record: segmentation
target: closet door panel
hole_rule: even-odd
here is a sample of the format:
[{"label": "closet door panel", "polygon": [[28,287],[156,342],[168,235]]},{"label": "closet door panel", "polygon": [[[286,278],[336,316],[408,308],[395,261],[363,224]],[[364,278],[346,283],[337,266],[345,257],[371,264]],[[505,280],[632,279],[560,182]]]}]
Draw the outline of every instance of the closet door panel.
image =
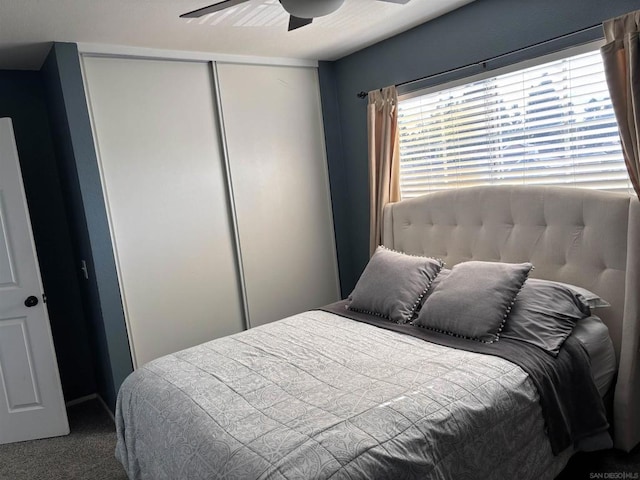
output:
[{"label": "closet door panel", "polygon": [[251,326],[256,326],[338,300],[337,268],[317,72],[314,68],[226,64],[217,64],[222,113],[229,160]]},{"label": "closet door panel", "polygon": [[222,336],[240,331],[244,328],[237,266],[217,117],[214,102],[213,75],[209,63],[94,57],[85,57],[83,63],[109,215],[132,351],[137,367],[160,356]]}]

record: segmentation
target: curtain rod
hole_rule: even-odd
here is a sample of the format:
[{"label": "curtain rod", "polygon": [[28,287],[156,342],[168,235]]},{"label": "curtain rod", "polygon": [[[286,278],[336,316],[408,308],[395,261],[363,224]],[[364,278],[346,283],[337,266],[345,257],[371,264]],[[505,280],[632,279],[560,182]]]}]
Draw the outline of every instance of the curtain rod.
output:
[{"label": "curtain rod", "polygon": [[[601,29],[603,24],[598,24],[565,34],[525,47],[508,52],[480,61],[472,63],[415,79],[399,83],[394,86],[401,87],[446,75],[470,68],[480,66],[486,70],[486,63],[495,61],[533,49],[538,48],[547,44],[555,42],[578,35],[590,32],[596,29]],[[356,97],[363,99],[368,97],[368,92],[360,91]]]}]

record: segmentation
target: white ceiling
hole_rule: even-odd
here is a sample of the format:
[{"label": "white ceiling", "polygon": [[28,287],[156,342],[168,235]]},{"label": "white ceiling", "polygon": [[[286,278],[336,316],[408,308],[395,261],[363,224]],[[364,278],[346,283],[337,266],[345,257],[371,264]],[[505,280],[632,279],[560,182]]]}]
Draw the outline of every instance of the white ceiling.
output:
[{"label": "white ceiling", "polygon": [[422,23],[468,3],[474,0],[413,0],[404,5],[373,0],[345,0],[345,4],[333,14],[314,20],[313,24],[287,33],[288,16],[277,0],[253,0],[241,5],[197,19],[180,19],[180,14],[212,4],[215,0],[0,0],[0,69],[36,69],[40,67],[51,41],[90,43],[256,56],[280,57],[317,60],[334,60]]}]

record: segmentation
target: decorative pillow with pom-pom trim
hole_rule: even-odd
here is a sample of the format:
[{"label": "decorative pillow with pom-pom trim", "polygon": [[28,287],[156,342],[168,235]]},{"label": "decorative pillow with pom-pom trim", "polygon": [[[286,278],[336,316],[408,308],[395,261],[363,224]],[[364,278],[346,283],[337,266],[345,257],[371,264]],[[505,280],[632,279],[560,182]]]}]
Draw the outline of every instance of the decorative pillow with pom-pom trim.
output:
[{"label": "decorative pillow with pom-pom trim", "polygon": [[495,262],[469,261],[455,265],[447,277],[443,279],[429,295],[414,323],[415,325],[451,335],[487,343],[497,341],[519,292],[533,266],[529,263],[515,264]]},{"label": "decorative pillow with pom-pom trim", "polygon": [[375,315],[401,324],[411,321],[417,308],[430,285],[442,267],[442,261],[437,259],[410,255],[395,251],[379,246],[374,253],[349,297],[350,301],[347,308],[356,311]]}]

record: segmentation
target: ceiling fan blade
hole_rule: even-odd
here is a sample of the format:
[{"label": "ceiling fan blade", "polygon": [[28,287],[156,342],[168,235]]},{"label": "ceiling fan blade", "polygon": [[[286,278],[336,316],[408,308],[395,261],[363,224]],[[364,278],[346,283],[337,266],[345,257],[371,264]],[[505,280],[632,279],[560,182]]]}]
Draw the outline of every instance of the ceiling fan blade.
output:
[{"label": "ceiling fan blade", "polygon": [[391,2],[389,3],[405,4],[409,2],[411,0],[381,0],[379,1]]},{"label": "ceiling fan blade", "polygon": [[296,17],[292,15],[291,14],[289,21],[288,31],[291,31],[307,25],[312,23],[313,19],[309,19]]},{"label": "ceiling fan blade", "polygon": [[224,0],[224,1],[205,7],[196,10],[180,15],[180,18],[197,18],[215,12],[241,4],[246,2],[249,0]]}]

